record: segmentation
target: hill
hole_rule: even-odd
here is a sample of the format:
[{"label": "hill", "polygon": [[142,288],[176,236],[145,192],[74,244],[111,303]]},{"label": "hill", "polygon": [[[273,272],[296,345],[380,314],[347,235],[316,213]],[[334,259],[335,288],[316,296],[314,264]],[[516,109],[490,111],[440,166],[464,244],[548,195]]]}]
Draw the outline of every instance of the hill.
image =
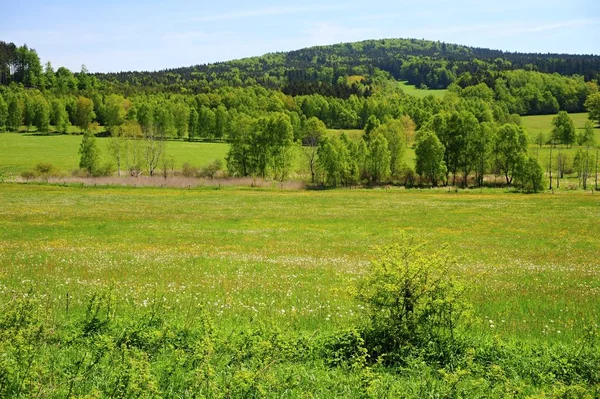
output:
[{"label": "hill", "polygon": [[[294,51],[267,54],[262,56],[211,64],[171,69],[154,72],[130,72],[95,74],[99,79],[128,84],[175,86],[180,85],[199,90],[206,86],[219,85],[224,80],[239,86],[258,83],[268,88],[280,89],[290,95],[319,93],[339,96],[360,93],[360,87],[348,88],[344,78],[348,76],[361,76],[372,78],[377,70],[385,71],[398,80],[406,80],[409,84],[437,89],[445,89],[463,74],[468,73],[479,82],[490,82],[502,72],[521,69],[568,76],[581,75],[587,81],[598,78],[600,69],[600,55],[517,53],[416,39],[382,39],[307,48]],[[367,85],[372,81],[367,79]]]},{"label": "hill", "polygon": [[[559,112],[596,114],[600,57],[595,55],[521,54],[414,39],[390,39],[322,46],[214,64],[152,72],[126,72],[115,74],[90,74],[84,67],[78,74],[61,67],[55,71],[49,63],[43,69],[36,51],[25,46],[1,44],[0,131],[55,132],[92,132],[125,139],[111,142],[110,154],[117,166],[124,160],[131,170],[153,173],[165,146],[154,143],[169,140],[228,142],[227,173],[233,176],[260,176],[280,180],[291,176],[299,159],[304,162],[302,175],[325,186],[390,183],[410,185],[431,182],[469,185],[471,177],[482,186],[485,175],[502,171],[508,186],[515,175],[523,186],[525,170],[537,179],[533,189],[541,187],[538,161],[526,158],[527,140],[519,115],[553,115]],[[435,159],[428,178],[417,160],[417,141],[426,136],[435,150],[426,154],[430,157],[443,153],[443,159]],[[568,122],[557,140],[568,147],[584,142],[583,133],[592,138],[593,125],[577,132]],[[511,160],[504,164],[495,156],[502,146],[518,152],[519,167]],[[348,135],[327,136],[327,129],[365,132],[363,137],[351,141]],[[296,156],[295,143],[303,143],[308,154]],[[518,145],[508,145],[509,138],[519,136]],[[590,161],[588,159],[583,182],[585,188]],[[146,139],[142,155],[138,139]],[[223,158],[221,152],[207,159]],[[88,172],[99,173],[96,165]]]}]

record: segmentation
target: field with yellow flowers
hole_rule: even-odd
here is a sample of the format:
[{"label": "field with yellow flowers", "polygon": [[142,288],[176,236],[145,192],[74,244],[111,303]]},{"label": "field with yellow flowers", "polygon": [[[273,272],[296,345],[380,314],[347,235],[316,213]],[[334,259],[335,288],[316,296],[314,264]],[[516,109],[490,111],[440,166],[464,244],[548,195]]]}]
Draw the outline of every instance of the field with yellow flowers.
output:
[{"label": "field with yellow flowers", "polygon": [[[0,207],[0,396],[206,397],[346,397],[350,396],[455,397],[494,397],[538,395],[580,397],[600,394],[598,321],[600,317],[600,195],[587,192],[529,195],[493,190],[454,191],[394,189],[309,191],[269,189],[213,188],[187,189],[67,186],[36,184],[1,184]],[[376,326],[364,327],[370,317],[369,306],[356,295],[384,248],[407,236],[426,245],[420,252],[424,258],[444,248],[461,301],[470,305],[456,334],[441,341],[431,337],[422,345],[409,340],[387,356],[374,356],[383,349],[369,346]],[[437,296],[434,301],[455,302]]]}]

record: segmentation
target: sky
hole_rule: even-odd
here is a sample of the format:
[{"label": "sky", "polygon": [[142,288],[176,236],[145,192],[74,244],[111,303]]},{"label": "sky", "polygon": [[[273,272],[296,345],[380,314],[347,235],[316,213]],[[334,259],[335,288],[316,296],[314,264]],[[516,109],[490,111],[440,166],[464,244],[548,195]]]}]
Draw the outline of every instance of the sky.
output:
[{"label": "sky", "polygon": [[55,69],[61,65],[78,72],[84,63],[90,72],[114,72],[132,70],[150,71],[223,61],[313,46],[382,38],[408,38],[427,39],[479,47],[522,52],[600,54],[600,0],[525,0],[479,1],[475,0],[371,1],[344,0],[288,2],[225,0],[220,1],[148,0],[141,1],[107,0],[93,2],[84,0],[30,0],[26,2],[0,0],[0,40],[35,48],[43,63],[51,61]]}]

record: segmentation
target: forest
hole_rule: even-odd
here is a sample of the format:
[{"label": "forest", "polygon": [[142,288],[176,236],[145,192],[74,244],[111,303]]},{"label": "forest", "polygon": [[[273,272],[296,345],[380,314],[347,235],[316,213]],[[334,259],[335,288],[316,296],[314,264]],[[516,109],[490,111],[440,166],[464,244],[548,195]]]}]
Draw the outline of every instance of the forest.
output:
[{"label": "forest", "polygon": [[[257,176],[282,180],[290,177],[298,152],[306,162],[310,183],[327,186],[373,184],[483,185],[485,175],[503,176],[507,185],[515,184],[528,190],[540,191],[544,171],[537,160],[528,155],[528,137],[520,123],[520,115],[556,114],[554,130],[542,142],[552,146],[585,146],[584,186],[595,165],[593,124],[577,135],[567,113],[590,111],[590,118],[598,120],[598,56],[517,54],[417,40],[381,40],[313,48],[223,63],[155,72],[134,72],[110,74],[90,74],[84,65],[76,74],[61,66],[56,71],[49,62],[43,68],[35,49],[0,42],[0,131],[17,131],[24,125],[26,131],[68,133],[72,128],[91,137],[102,129],[113,138],[110,148],[119,176],[122,168],[136,176],[144,170],[152,176],[163,153],[164,140],[225,141],[232,144],[227,159],[227,173],[232,176]],[[112,169],[99,165],[92,137],[83,139],[81,168],[94,175],[111,173]],[[399,78],[422,88],[448,89],[443,98],[428,96],[420,98],[405,94],[397,83]],[[352,140],[346,135],[328,137],[327,129],[363,129],[362,140]],[[405,150],[411,146],[416,152],[414,171],[404,160]],[[138,138],[150,144],[140,147]]]}]

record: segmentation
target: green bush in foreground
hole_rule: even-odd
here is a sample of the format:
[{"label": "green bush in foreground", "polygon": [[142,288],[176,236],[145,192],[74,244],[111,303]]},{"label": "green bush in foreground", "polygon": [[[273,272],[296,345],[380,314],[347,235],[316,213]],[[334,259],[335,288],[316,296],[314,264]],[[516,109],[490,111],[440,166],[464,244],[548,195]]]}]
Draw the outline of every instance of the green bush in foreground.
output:
[{"label": "green bush in foreground", "polygon": [[379,260],[373,261],[359,288],[357,298],[366,305],[369,323],[364,330],[365,340],[371,355],[377,358],[383,356],[393,363],[401,362],[405,356],[415,350],[424,351],[444,362],[448,361],[453,352],[462,345],[460,334],[464,331],[464,320],[469,307],[464,298],[463,291],[452,276],[451,269],[454,263],[444,249],[437,251],[428,248],[403,234],[398,243],[382,249]]},{"label": "green bush in foreground", "polygon": [[282,329],[269,320],[241,322],[234,330],[221,331],[211,316],[201,308],[191,309],[185,318],[173,314],[161,297],[146,306],[129,308],[109,293],[91,295],[85,312],[65,319],[59,310],[49,313],[46,303],[30,292],[17,297],[0,307],[0,397],[240,397],[400,397],[407,398],[440,397],[498,398],[509,397],[529,397],[594,398],[600,394],[600,356],[596,326],[584,341],[566,346],[508,342],[470,337],[468,346],[443,365],[421,350],[408,351],[400,364],[369,361],[368,345],[359,330],[346,330],[322,337],[318,332],[308,335]]}]

